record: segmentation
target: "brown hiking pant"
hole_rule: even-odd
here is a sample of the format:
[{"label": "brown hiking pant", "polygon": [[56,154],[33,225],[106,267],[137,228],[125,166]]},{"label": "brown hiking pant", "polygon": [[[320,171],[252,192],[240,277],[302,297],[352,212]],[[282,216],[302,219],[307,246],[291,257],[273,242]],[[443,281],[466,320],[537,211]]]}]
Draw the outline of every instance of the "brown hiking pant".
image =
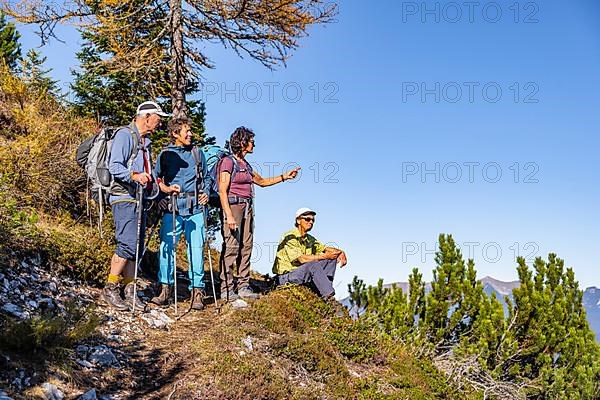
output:
[{"label": "brown hiking pant", "polygon": [[221,220],[223,242],[220,263],[221,292],[233,291],[236,284],[238,289],[249,286],[250,272],[250,261],[253,245],[254,217],[254,213],[251,205],[244,203],[230,205],[231,210],[238,227],[237,231],[231,231],[224,221],[223,213],[220,214]]}]

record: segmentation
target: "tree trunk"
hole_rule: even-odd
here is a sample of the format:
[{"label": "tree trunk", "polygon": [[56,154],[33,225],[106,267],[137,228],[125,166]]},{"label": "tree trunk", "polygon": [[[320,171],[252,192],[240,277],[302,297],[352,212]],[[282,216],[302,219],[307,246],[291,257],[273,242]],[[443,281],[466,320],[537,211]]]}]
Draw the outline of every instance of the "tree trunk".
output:
[{"label": "tree trunk", "polygon": [[173,66],[171,80],[171,91],[173,114],[174,118],[185,116],[187,109],[185,96],[186,90],[186,73],[184,55],[183,30],[182,0],[170,0],[171,24],[171,35],[172,39],[171,48],[171,53]]}]

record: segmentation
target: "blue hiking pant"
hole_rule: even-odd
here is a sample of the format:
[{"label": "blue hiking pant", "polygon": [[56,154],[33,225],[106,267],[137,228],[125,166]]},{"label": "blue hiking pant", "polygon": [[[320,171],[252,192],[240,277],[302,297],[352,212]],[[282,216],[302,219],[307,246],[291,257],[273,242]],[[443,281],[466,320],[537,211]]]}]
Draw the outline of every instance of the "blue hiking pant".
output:
[{"label": "blue hiking pant", "polygon": [[333,282],[336,270],[337,259],[327,259],[323,260],[308,262],[303,264],[291,271],[277,276],[276,279],[277,285],[283,285],[287,283],[307,285],[313,285],[316,289],[321,297],[325,298],[334,295],[335,291],[333,286]]},{"label": "blue hiking pant", "polygon": [[[177,243],[183,232],[186,241],[188,261],[189,266],[188,270],[188,274],[190,282],[190,288],[204,288],[204,258],[203,251],[206,238],[203,213],[198,213],[193,215],[185,216],[176,215],[175,237]],[[161,242],[159,250],[159,268],[158,279],[161,284],[174,285],[173,266],[173,227],[172,223],[173,219],[172,213],[165,213],[162,218],[160,232]]]},{"label": "blue hiking pant", "polygon": [[146,215],[142,211],[142,219],[140,229],[140,237],[138,242],[137,233],[137,202],[131,201],[120,201],[112,204],[112,209],[115,228],[115,236],[116,244],[115,254],[120,257],[131,261],[135,261],[136,255],[136,244],[140,245],[140,256],[143,249]]}]

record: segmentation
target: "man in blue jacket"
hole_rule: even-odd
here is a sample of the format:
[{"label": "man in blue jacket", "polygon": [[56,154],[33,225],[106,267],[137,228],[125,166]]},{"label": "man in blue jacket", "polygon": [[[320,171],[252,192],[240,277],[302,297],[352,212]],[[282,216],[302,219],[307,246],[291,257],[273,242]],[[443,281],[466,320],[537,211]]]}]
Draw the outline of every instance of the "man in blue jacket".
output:
[{"label": "man in blue jacket", "polygon": [[191,302],[191,308],[198,310],[204,308],[203,299],[205,295],[204,286],[204,258],[203,251],[206,238],[204,219],[204,206],[208,203],[209,184],[208,180],[203,179],[208,173],[204,154],[198,147],[192,144],[191,120],[187,118],[175,118],[169,122],[167,131],[173,143],[162,150],[157,159],[156,171],[161,191],[171,196],[176,196],[176,212],[175,231],[173,231],[173,212],[165,212],[162,218],[160,234],[161,242],[159,249],[159,268],[158,279],[161,286],[161,293],[150,301],[161,306],[167,304],[173,293],[174,278],[173,276],[174,260],[173,236],[174,234],[176,243],[183,232],[186,241],[188,261],[188,274],[190,282]]},{"label": "man in blue jacket", "polygon": [[[159,105],[151,101],[147,101],[138,106],[135,118],[131,124],[118,130],[115,135],[112,145],[108,166],[110,172],[113,177],[109,199],[112,209],[115,227],[116,250],[111,260],[110,273],[102,294],[105,301],[111,306],[119,310],[126,310],[130,308],[134,299],[134,287],[136,244],[143,243],[145,220],[145,214],[143,212],[141,237],[137,239],[137,207],[143,207],[143,204],[137,204],[136,193],[138,185],[142,185],[147,189],[151,189],[154,183],[153,176],[149,134],[155,131],[159,124],[162,117],[167,117]],[[135,308],[144,310],[145,306],[139,298],[135,297]],[[125,285],[124,291],[125,299],[121,298],[119,282]]]}]

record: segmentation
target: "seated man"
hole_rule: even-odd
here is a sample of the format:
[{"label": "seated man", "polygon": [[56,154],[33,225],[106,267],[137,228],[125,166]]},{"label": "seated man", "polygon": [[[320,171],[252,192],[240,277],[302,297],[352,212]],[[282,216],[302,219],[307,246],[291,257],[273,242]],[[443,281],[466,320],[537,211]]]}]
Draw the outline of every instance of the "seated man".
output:
[{"label": "seated man", "polygon": [[313,228],[316,212],[308,208],[300,208],[295,215],[295,228],[284,234],[279,244],[273,268],[277,285],[283,285],[287,283],[300,284],[306,284],[315,288],[320,296],[325,299],[333,298],[334,294],[333,281],[337,265],[344,267],[347,262],[346,254],[341,250],[325,246],[307,233]]}]

